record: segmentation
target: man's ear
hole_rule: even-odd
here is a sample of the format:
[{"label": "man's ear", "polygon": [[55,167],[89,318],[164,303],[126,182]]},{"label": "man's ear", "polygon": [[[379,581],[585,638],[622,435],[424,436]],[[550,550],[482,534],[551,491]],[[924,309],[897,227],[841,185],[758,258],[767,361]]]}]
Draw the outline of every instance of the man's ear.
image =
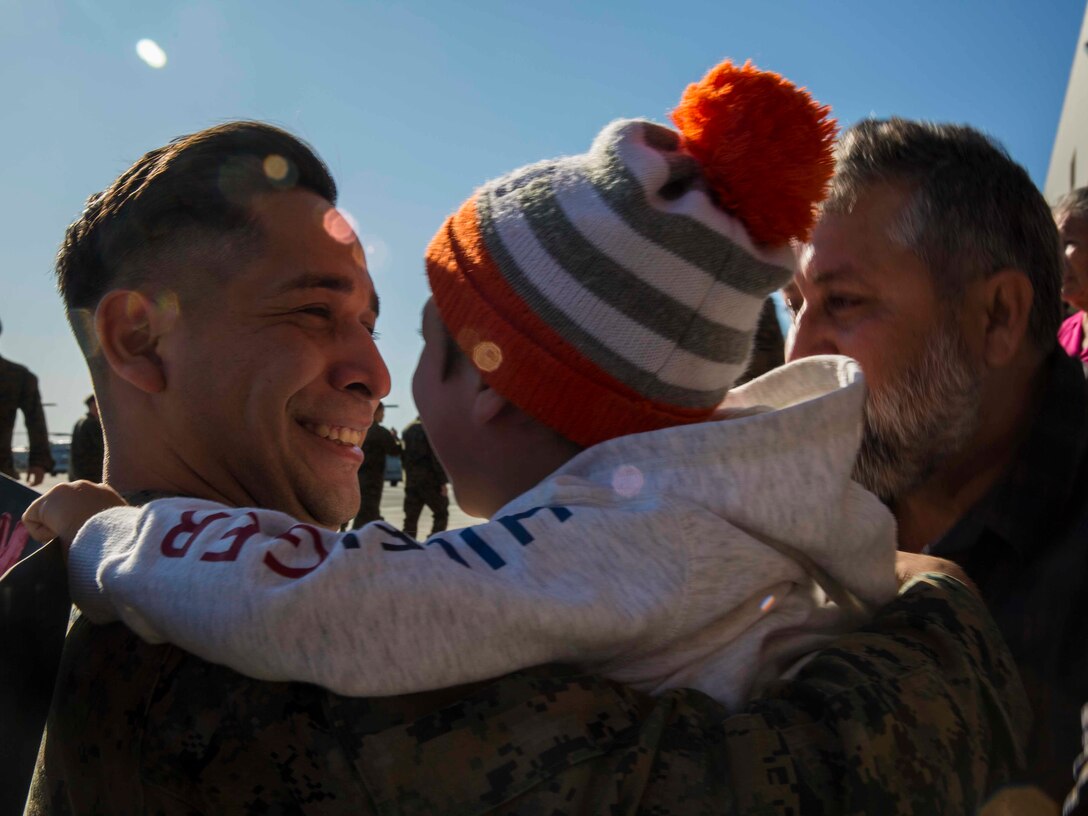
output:
[{"label": "man's ear", "polygon": [[979,283],[981,302],[985,309],[985,332],[983,350],[984,360],[989,367],[998,368],[1007,365],[1023,347],[1027,337],[1034,296],[1034,291],[1031,281],[1025,273],[1015,268],[1003,268]]},{"label": "man's ear", "polygon": [[159,393],[165,388],[165,374],[162,362],[157,352],[158,341],[166,327],[160,309],[142,293],[129,290],[115,290],[106,294],[97,307],[95,314],[95,328],[101,352],[109,367],[116,376],[146,393]]}]

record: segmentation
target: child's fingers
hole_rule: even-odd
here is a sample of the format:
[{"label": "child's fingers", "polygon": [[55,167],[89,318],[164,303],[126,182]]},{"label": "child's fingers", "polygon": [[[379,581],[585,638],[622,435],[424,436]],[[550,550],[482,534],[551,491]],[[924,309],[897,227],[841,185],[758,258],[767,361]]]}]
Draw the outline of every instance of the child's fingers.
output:
[{"label": "child's fingers", "polygon": [[40,542],[48,542],[57,536],[56,531],[45,521],[44,508],[50,494],[46,494],[34,500],[24,513],[22,519],[31,537]]}]

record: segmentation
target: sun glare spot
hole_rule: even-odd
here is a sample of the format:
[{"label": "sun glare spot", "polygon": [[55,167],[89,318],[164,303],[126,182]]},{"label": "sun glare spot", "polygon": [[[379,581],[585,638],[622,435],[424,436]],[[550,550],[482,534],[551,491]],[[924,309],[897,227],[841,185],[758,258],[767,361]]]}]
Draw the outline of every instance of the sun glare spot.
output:
[{"label": "sun glare spot", "polygon": [[165,321],[165,325],[172,327],[180,312],[180,302],[177,293],[173,291],[168,290],[160,293],[156,299],[156,304]]},{"label": "sun glare spot", "polygon": [[612,487],[617,494],[625,498],[632,498],[642,491],[645,481],[645,477],[639,468],[630,464],[624,464],[616,468],[612,477]]},{"label": "sun glare spot", "polygon": [[760,605],[761,612],[766,613],[770,611],[776,603],[776,599],[774,595],[768,595],[763,600]]},{"label": "sun glare spot", "polygon": [[495,343],[488,341],[484,341],[475,345],[472,352],[472,358],[476,366],[481,370],[485,372],[492,372],[499,368],[502,363],[503,356],[501,350]]},{"label": "sun glare spot", "polygon": [[344,212],[336,208],[331,208],[323,215],[323,226],[328,235],[340,243],[345,244],[354,243],[356,239],[356,234],[348,215]]},{"label": "sun glare spot", "polygon": [[287,176],[290,168],[286,158],[276,154],[271,154],[263,160],[263,169],[266,175],[270,180],[279,182],[284,180]]},{"label": "sun glare spot", "polygon": [[152,68],[159,69],[163,68],[167,62],[167,56],[163,49],[153,40],[144,38],[138,41],[136,45],[136,51],[139,58]]}]

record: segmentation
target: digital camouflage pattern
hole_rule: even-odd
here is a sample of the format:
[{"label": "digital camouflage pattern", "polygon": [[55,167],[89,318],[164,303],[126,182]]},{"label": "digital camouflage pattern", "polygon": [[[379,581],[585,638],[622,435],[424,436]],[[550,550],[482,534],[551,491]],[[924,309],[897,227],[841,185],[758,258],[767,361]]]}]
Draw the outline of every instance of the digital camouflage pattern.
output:
[{"label": "digital camouflage pattern", "polygon": [[50,451],[47,428],[36,377],[22,365],[0,358],[0,472],[18,479],[12,456],[12,440],[18,410],[23,413],[29,439],[29,450],[28,461],[29,467],[40,467],[48,473],[53,469],[54,463]]},{"label": "digital camouflage pattern", "polygon": [[170,646],[149,646],[118,624],[95,628],[80,618],[71,630],[27,814],[384,814],[652,814],[656,816],[707,814],[973,814],[989,793],[1018,774],[1028,717],[1016,668],[979,599],[951,578],[928,575],[918,578],[865,629],[845,636],[807,662],[794,679],[775,683],[734,716],[699,692],[677,690],[654,699],[563,667],[541,667],[468,688],[382,699],[347,699],[310,685],[259,682],[193,658]]}]

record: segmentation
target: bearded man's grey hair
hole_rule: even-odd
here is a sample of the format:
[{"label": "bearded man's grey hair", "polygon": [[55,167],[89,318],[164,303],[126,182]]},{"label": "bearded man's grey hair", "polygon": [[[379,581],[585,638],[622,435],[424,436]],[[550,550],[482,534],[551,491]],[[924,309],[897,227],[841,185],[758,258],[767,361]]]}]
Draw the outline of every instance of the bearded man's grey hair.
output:
[{"label": "bearded man's grey hair", "polygon": [[902,187],[910,197],[889,237],[913,251],[925,264],[949,307],[960,304],[968,284],[1010,267],[1024,272],[1032,283],[1034,296],[1029,322],[1029,336],[1042,352],[1052,349],[1062,317],[1061,300],[1062,260],[1056,226],[1048,205],[1025,171],[993,139],[970,127],[891,118],[863,120],[845,132],[838,146],[836,171],[823,212],[849,213],[864,190],[878,183]]}]

